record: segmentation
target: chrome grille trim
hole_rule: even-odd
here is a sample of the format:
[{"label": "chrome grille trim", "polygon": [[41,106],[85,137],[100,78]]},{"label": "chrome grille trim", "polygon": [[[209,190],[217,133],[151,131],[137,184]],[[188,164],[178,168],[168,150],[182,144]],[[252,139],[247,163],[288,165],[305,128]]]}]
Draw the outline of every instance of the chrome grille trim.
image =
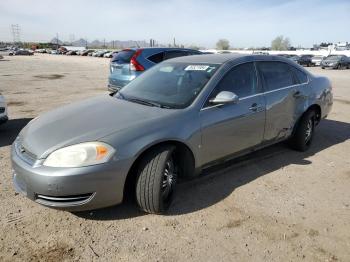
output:
[{"label": "chrome grille trim", "polygon": [[36,194],[35,199],[35,201],[41,204],[51,206],[58,206],[56,207],[63,206],[61,207],[66,206],[81,205],[86,203],[90,201],[93,197],[95,193],[89,193],[85,194],[78,195],[64,196],[48,196],[46,195]]}]

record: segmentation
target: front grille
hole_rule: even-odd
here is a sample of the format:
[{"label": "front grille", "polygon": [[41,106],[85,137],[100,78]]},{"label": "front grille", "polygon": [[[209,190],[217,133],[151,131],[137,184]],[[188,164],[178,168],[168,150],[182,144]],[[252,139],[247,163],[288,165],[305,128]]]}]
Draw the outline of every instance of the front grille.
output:
[{"label": "front grille", "polygon": [[4,113],[5,112],[5,108],[4,107],[0,107],[0,114]]},{"label": "front grille", "polygon": [[36,196],[36,201],[40,203],[45,205],[56,206],[78,205],[88,202],[93,196],[93,193],[88,193],[86,194],[77,195],[63,196],[50,196],[38,194]]}]

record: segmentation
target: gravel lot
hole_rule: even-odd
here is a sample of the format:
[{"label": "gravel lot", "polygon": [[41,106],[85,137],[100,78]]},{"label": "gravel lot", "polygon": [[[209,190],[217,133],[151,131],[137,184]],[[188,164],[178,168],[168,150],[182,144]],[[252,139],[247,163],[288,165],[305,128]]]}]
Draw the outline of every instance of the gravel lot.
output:
[{"label": "gravel lot", "polygon": [[11,179],[10,145],[22,127],[31,119],[41,113],[62,105],[99,94],[107,94],[108,59],[46,55],[35,55],[31,57],[7,57],[0,61],[0,90],[6,96],[9,106],[10,121],[0,128],[0,261],[79,261],[301,261],[350,261],[350,70],[322,70],[318,68],[309,68],[313,73],[326,75],[333,81],[335,100],[332,114],[317,127],[313,146],[310,151],[303,153],[292,151],[282,143],[252,154],[241,162],[235,162],[204,177],[179,185],[177,198],[167,215],[149,215],[141,212],[131,203],[96,211],[76,214],[45,208],[14,192]]}]

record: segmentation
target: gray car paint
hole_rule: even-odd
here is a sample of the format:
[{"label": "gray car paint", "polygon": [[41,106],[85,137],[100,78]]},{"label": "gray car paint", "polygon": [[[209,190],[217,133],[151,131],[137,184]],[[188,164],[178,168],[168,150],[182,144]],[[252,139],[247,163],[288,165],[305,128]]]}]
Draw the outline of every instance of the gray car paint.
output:
[{"label": "gray car paint", "polygon": [[[27,195],[30,199],[45,205],[68,210],[82,210],[98,208],[120,203],[123,199],[124,183],[132,165],[145,150],[161,142],[168,141],[176,141],[185,144],[193,153],[197,174],[204,167],[220,159],[229,157],[286,139],[291,135],[294,127],[301,115],[312,105],[316,104],[321,107],[322,119],[328,114],[332,106],[331,84],[327,78],[314,76],[291,61],[282,57],[266,56],[220,54],[183,57],[174,59],[172,61],[195,63],[218,63],[220,67],[191,105],[184,109],[167,109],[142,105],[105,95],[63,107],[38,117],[25,127],[12,147],[12,160],[14,172],[14,181],[16,189]],[[205,107],[204,105],[211,92],[224,75],[236,65],[256,61],[280,61],[292,65],[308,75],[309,83],[287,87],[268,92],[262,92],[250,97],[240,98],[237,104],[220,105]],[[59,148],[78,143],[98,140],[109,144],[116,149],[116,154],[108,163],[80,168],[55,168],[42,166],[42,162],[50,153]],[[42,201],[37,199],[37,194],[52,196],[70,196],[91,193],[91,197],[83,202],[63,204]],[[21,154],[21,145],[36,159],[32,162]],[[249,110],[255,102],[258,106],[258,110]],[[297,91],[301,91],[300,97],[292,96]]]}]

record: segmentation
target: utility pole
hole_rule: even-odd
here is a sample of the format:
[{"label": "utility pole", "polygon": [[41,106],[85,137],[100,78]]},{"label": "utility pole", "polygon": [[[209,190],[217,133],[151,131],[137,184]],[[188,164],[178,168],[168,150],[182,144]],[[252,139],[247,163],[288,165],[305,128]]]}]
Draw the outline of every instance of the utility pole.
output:
[{"label": "utility pole", "polygon": [[175,36],[173,39],[173,44],[175,48],[176,46]]},{"label": "utility pole", "polygon": [[58,49],[59,44],[58,33],[56,33],[56,49]]},{"label": "utility pole", "polygon": [[17,24],[12,24],[11,27],[12,34],[13,36],[13,40],[14,44],[18,43],[19,45],[20,41],[20,26]]},{"label": "utility pole", "polygon": [[69,39],[70,37],[70,44],[73,45],[73,43],[75,40],[75,35],[74,34],[70,34]]}]

